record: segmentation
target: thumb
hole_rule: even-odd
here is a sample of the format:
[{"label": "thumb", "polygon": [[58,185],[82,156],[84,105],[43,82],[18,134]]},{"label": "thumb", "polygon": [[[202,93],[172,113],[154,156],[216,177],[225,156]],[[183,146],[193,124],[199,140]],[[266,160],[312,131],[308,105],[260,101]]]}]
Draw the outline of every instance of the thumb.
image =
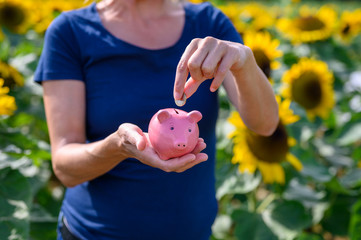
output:
[{"label": "thumb", "polygon": [[138,133],[134,134],[135,142],[135,144],[137,148],[139,151],[143,151],[145,149],[146,145],[146,137],[140,128],[137,127],[136,132]]},{"label": "thumb", "polygon": [[142,151],[145,149],[147,141],[146,137],[142,130],[137,126],[133,124],[125,123],[120,126],[121,132],[125,135],[128,142],[134,145],[135,145],[138,150]]}]

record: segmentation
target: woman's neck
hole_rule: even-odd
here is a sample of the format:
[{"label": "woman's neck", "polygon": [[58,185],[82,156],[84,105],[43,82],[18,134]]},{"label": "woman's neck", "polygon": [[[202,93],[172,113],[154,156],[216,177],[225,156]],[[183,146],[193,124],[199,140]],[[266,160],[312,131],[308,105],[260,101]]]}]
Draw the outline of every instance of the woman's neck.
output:
[{"label": "woman's neck", "polygon": [[170,1],[166,0],[103,0],[97,4],[98,10],[102,12],[103,16],[114,21],[122,21],[131,20],[135,18],[145,20],[154,20],[162,17],[167,13],[170,8],[174,7],[174,3]]},{"label": "woman's neck", "polygon": [[185,22],[185,11],[182,4],[169,0],[104,0],[99,2],[96,7],[103,25],[111,34],[124,41],[143,48],[152,49],[159,49],[168,47],[173,45],[180,39]]}]

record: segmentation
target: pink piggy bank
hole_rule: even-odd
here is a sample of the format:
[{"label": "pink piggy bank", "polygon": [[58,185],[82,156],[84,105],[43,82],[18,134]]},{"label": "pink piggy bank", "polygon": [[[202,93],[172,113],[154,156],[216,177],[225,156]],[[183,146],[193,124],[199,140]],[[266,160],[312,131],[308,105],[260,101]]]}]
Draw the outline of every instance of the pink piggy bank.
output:
[{"label": "pink piggy bank", "polygon": [[179,109],[167,108],[158,111],[152,118],[149,124],[148,135],[151,144],[161,159],[166,160],[184,155],[193,151],[198,142],[199,134],[198,122],[202,119],[202,114],[198,111],[192,111],[188,113]]}]

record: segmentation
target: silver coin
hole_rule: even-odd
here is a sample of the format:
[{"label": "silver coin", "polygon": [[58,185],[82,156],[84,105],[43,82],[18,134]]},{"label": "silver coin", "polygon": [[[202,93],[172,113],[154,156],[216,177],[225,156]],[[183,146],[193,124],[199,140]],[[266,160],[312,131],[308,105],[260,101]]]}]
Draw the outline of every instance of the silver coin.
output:
[{"label": "silver coin", "polygon": [[183,96],[181,100],[175,100],[175,104],[180,107],[185,105],[186,101],[187,98],[185,94],[183,92]]}]

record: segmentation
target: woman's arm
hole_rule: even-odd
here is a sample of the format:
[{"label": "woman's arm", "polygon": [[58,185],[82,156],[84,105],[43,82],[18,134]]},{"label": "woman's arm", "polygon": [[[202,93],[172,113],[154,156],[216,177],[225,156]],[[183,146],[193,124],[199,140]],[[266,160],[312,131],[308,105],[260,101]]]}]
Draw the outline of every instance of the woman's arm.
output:
[{"label": "woman's arm", "polygon": [[[203,39],[195,39],[189,44],[181,58],[177,68],[174,90],[174,96],[175,100],[181,100],[184,93],[188,99],[198,88],[201,83],[208,79],[213,79],[210,89],[213,92],[217,90],[223,82],[231,102],[234,104],[248,128],[261,135],[271,135],[277,126],[278,122],[278,108],[273,91],[266,77],[258,67],[252,52],[249,48],[239,43],[219,40],[212,37],[207,37]],[[188,73],[192,76],[187,80]]]},{"label": "woman's arm", "polygon": [[200,139],[196,148],[192,153],[184,156],[166,161],[160,159],[153,149],[149,146],[146,133],[143,133],[140,128],[135,125],[127,123],[121,124],[118,130],[104,139],[93,143],[86,143],[85,122],[85,86],[83,82],[75,80],[54,80],[43,82],[44,96],[44,102],[51,143],[52,163],[55,174],[64,185],[71,187],[81,183],[95,178],[109,171],[119,163],[125,159],[131,157],[136,158],[145,164],[156,167],[168,172],[182,172],[207,159],[207,155],[201,152],[206,146],[204,142]]},{"label": "woman's arm", "polygon": [[271,86],[266,76],[258,66],[254,58],[252,51],[246,46],[249,55],[240,69],[233,72],[229,71],[224,80],[223,85],[231,102],[236,108],[245,124],[253,131],[261,135],[268,136],[273,133],[278,124],[278,106]]},{"label": "woman's arm", "polygon": [[100,141],[89,144],[85,144],[86,139],[85,130],[85,87],[83,82],[73,80],[59,80],[55,81],[47,81],[43,82],[44,96],[44,102],[51,144],[53,169],[58,178],[67,186],[73,186],[77,184],[94,178],[108,171],[126,157],[123,153],[115,148],[116,145],[115,138],[109,137],[105,140]]}]

